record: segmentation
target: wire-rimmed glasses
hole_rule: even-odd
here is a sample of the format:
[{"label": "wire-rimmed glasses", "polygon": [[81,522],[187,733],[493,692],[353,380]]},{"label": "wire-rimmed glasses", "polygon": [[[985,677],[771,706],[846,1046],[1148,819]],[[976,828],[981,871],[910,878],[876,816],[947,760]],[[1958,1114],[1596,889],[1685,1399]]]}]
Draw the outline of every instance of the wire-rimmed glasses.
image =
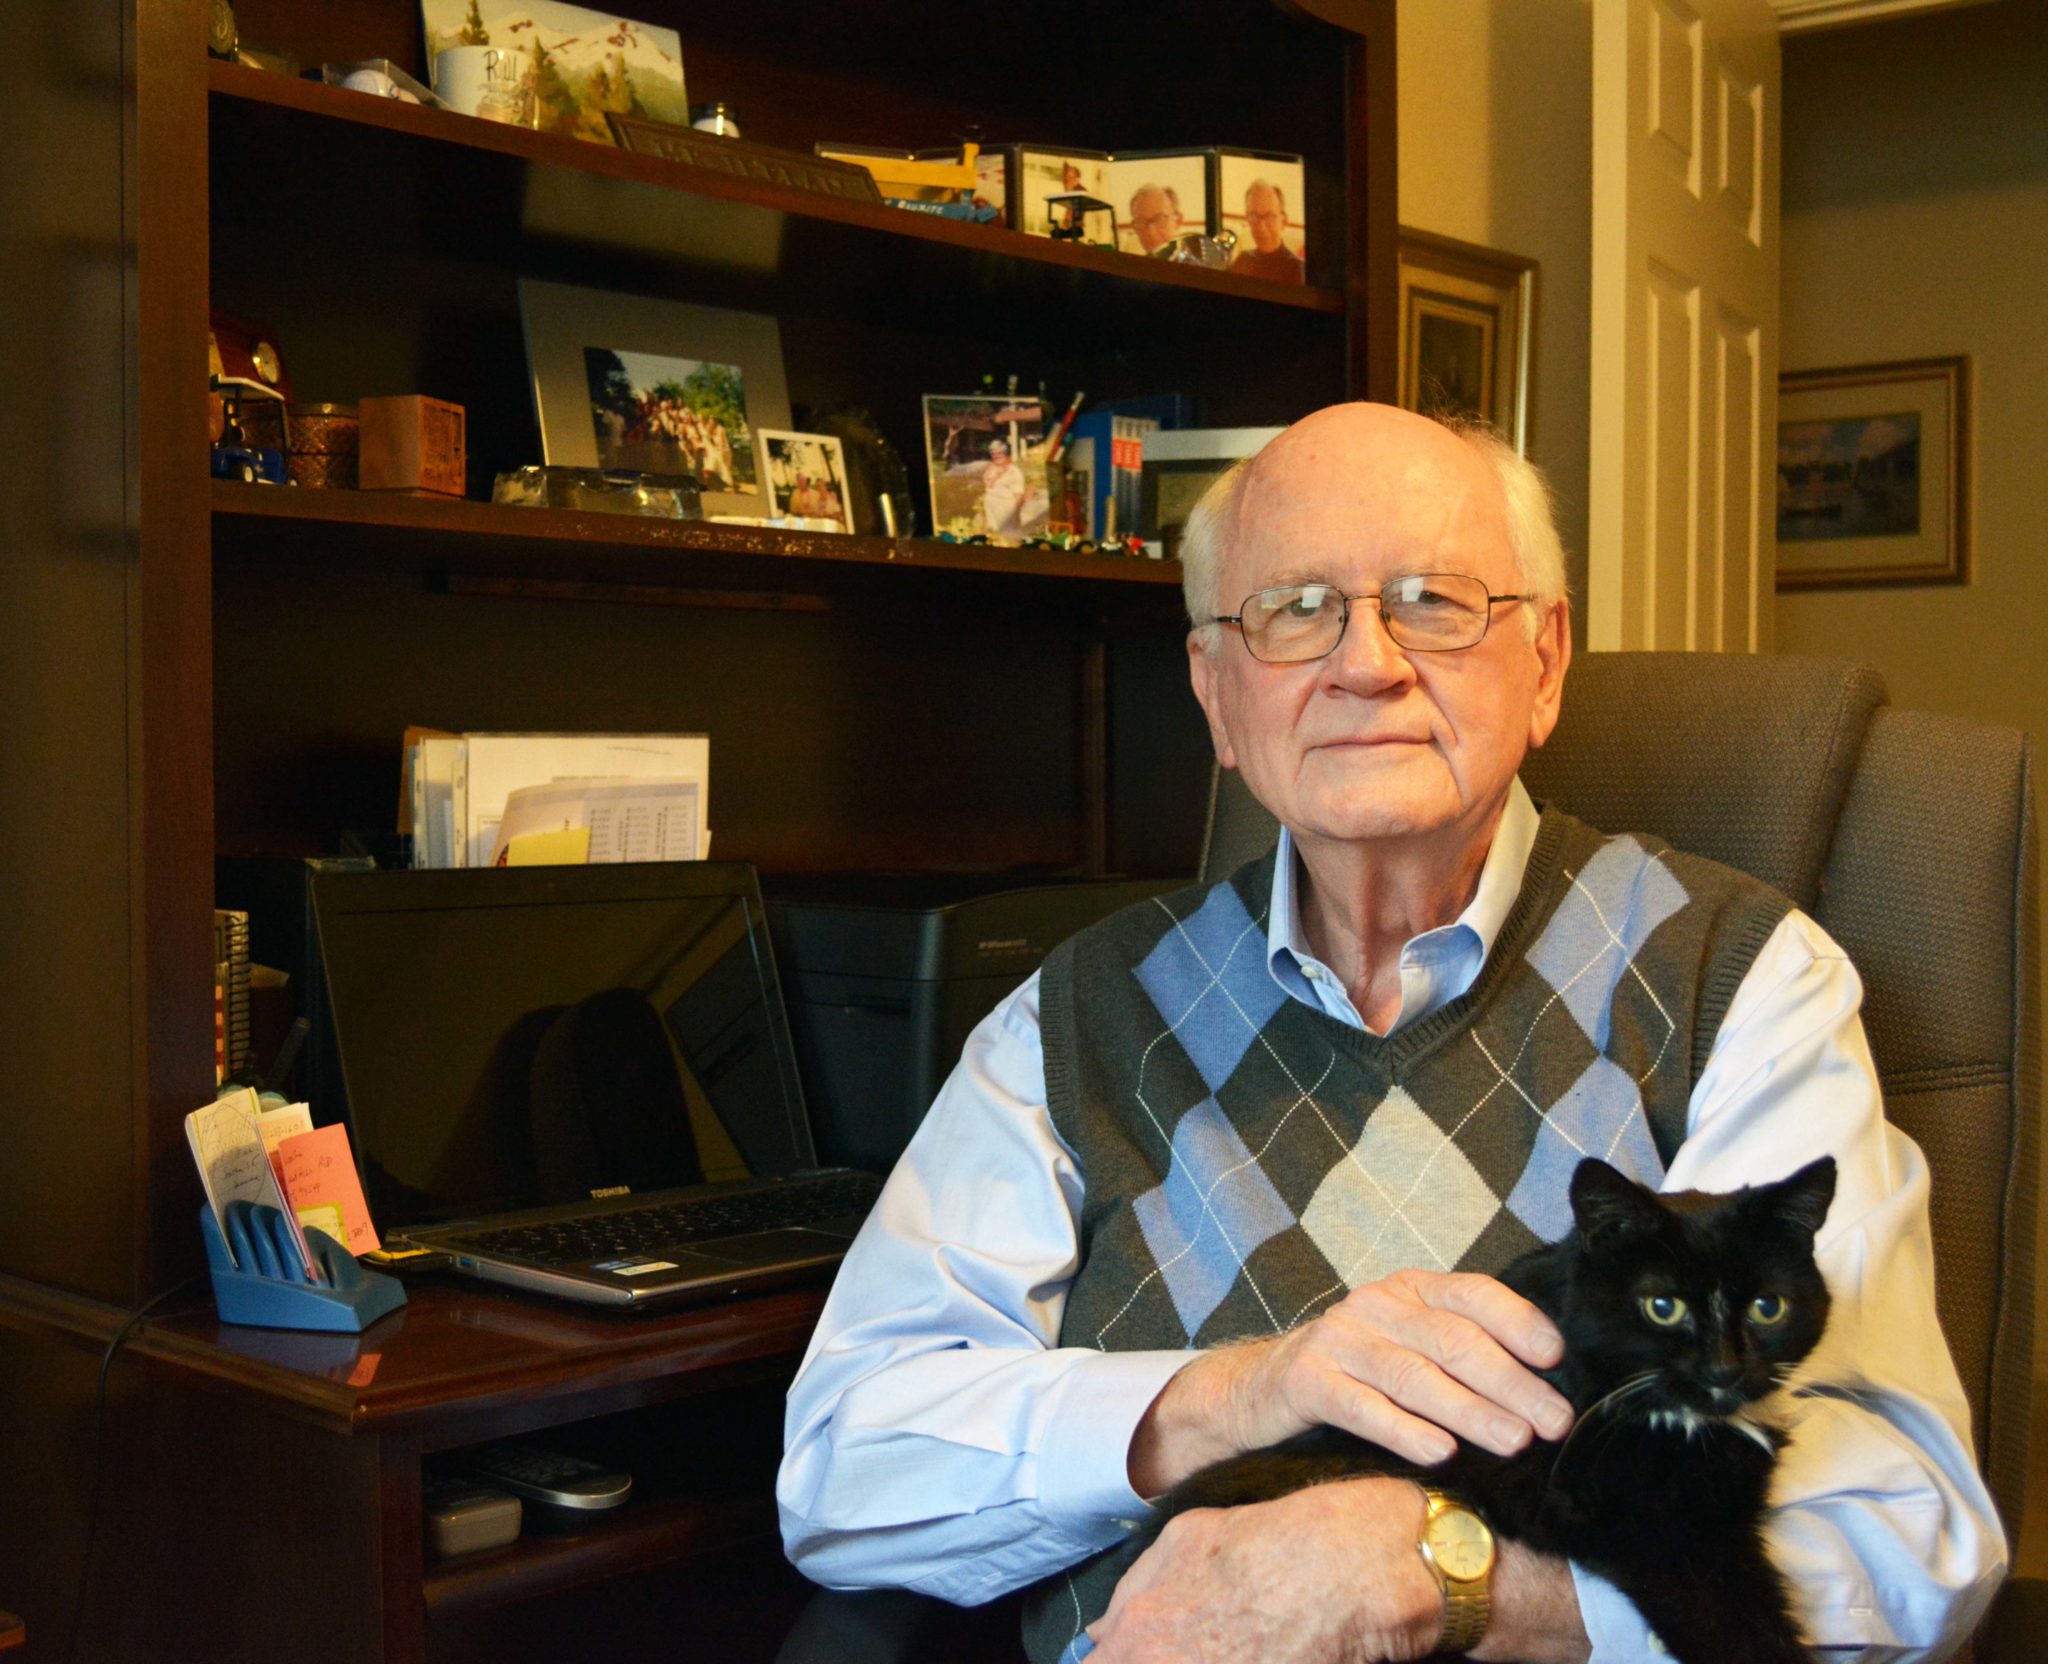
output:
[{"label": "wire-rimmed glasses", "polygon": [[1280,585],[1248,595],[1237,615],[1218,615],[1212,622],[1238,625],[1248,650],[1263,663],[1287,664],[1311,661],[1332,653],[1343,640],[1354,601],[1375,601],[1390,639],[1405,650],[1424,652],[1453,651],[1477,645],[1488,632],[1494,604],[1530,600],[1523,594],[1490,594],[1484,581],[1462,573],[1408,575],[1390,580],[1374,594],[1351,596],[1326,583]]}]

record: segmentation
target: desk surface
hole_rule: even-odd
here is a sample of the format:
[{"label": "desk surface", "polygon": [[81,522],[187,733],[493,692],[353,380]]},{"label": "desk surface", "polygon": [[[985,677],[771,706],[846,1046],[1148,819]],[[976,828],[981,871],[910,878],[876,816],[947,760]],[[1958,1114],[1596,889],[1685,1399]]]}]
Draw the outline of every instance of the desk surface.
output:
[{"label": "desk surface", "polygon": [[474,1440],[479,1418],[497,1408],[541,1424],[551,1401],[575,1402],[585,1414],[593,1395],[611,1394],[622,1404],[689,1392],[758,1374],[787,1373],[806,1345],[825,1297],[822,1285],[654,1313],[622,1314],[461,1282],[430,1280],[409,1285],[407,1305],[354,1336],[254,1328],[221,1323],[208,1296],[145,1326],[127,1345],[131,1355],[209,1378],[265,1401],[274,1410],[341,1432],[417,1431],[431,1448],[438,1433]]}]

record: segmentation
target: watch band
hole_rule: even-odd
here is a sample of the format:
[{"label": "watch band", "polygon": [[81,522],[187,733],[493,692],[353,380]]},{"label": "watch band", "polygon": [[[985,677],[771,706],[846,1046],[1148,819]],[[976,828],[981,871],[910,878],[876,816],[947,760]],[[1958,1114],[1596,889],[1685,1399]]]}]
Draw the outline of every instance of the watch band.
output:
[{"label": "watch band", "polygon": [[1429,1523],[1440,1513],[1454,1509],[1479,1519],[1478,1512],[1460,1498],[1431,1486],[1421,1485],[1426,1503],[1424,1530],[1417,1548],[1444,1596],[1444,1627],[1436,1649],[1440,1653],[1462,1654],[1480,1642],[1491,1620],[1490,1570],[1471,1580],[1453,1578],[1438,1562],[1430,1548],[1428,1537]]}]

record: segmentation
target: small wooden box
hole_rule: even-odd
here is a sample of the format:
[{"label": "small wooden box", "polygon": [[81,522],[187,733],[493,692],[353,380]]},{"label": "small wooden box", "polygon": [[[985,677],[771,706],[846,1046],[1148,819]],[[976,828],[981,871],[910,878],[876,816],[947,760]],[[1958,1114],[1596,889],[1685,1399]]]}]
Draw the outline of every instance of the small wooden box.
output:
[{"label": "small wooden box", "polygon": [[358,455],[360,490],[400,491],[462,497],[466,486],[466,414],[463,406],[422,395],[361,398]]}]

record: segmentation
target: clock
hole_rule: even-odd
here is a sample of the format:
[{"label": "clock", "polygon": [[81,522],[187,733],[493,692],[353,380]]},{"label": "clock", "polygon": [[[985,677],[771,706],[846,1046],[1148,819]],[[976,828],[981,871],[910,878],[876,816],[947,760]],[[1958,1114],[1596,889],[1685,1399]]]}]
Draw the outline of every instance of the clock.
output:
[{"label": "clock", "polygon": [[293,398],[293,391],[272,330],[263,325],[216,309],[210,316],[212,347],[221,364],[216,373],[231,377],[244,377],[275,389],[289,403]]}]

